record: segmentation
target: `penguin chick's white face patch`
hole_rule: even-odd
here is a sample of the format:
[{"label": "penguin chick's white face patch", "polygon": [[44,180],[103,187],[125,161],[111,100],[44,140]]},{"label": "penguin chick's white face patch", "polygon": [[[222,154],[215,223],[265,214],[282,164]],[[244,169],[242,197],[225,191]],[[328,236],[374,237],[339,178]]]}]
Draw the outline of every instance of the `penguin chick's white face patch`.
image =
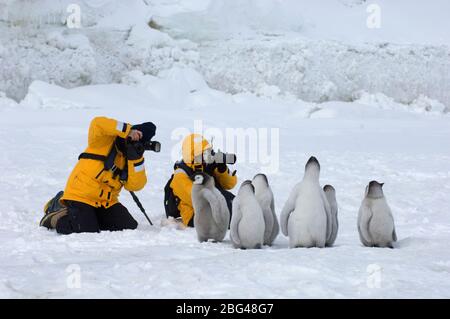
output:
[{"label": "penguin chick's white face patch", "polygon": [[197,175],[194,177],[194,181],[193,183],[197,185],[199,185],[203,184],[204,178],[202,175]]}]

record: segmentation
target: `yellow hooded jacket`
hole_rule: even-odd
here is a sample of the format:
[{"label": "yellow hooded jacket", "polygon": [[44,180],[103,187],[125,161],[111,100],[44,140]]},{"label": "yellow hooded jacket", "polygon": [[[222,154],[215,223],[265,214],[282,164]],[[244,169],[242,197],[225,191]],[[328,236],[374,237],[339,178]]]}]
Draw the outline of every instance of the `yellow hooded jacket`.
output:
[{"label": "yellow hooded jacket", "polygon": [[[104,162],[90,159],[80,159],[73,170],[68,180],[61,202],[64,203],[64,200],[70,200],[82,202],[95,207],[103,207],[107,208],[117,203],[120,192],[123,186],[130,191],[137,191],[142,189],[145,185],[147,180],[144,163],[144,157],[137,160],[128,160],[128,179],[124,184],[120,181],[118,176],[113,179],[113,171],[104,171]],[[88,146],[84,152],[107,156],[112,147],[116,147],[115,142],[116,137],[126,138],[131,130],[131,125],[126,123],[104,117],[96,117],[91,122],[88,137]],[[124,169],[127,159],[119,150],[115,159],[115,165],[120,169]]]},{"label": "yellow hooded jacket", "polygon": [[[193,182],[184,170],[179,168],[174,171],[174,176],[170,185],[175,196],[179,198],[178,208],[184,225],[188,225],[192,218],[193,218],[194,212],[191,195]],[[197,170],[202,165],[196,166],[194,162],[194,157],[202,154],[204,150],[210,148],[209,144],[200,134],[192,134],[187,136],[183,142],[182,147],[183,160],[186,164],[188,166],[193,169],[197,166]],[[213,174],[217,183],[219,183],[222,188],[226,190],[232,189],[237,184],[237,177],[228,170],[222,173],[216,168]]]}]

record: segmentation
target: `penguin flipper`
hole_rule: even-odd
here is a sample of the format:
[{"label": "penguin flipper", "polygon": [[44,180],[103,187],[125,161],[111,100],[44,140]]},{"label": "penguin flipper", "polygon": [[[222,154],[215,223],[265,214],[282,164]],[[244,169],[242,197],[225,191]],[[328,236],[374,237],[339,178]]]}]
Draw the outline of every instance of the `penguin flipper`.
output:
[{"label": "penguin flipper", "polygon": [[221,225],[225,223],[226,223],[226,216],[222,216],[224,215],[221,210],[222,205],[220,203],[219,204],[216,196],[214,196],[213,192],[206,188],[204,189],[203,189],[201,194],[210,205],[211,209],[212,216],[216,224]]},{"label": "penguin flipper", "polygon": [[301,183],[297,183],[299,184],[295,185],[290,194],[288,199],[285,204],[282,210],[280,218],[280,224],[282,232],[285,236],[288,236],[288,223],[290,215],[295,209],[295,206],[298,195],[300,189]]},{"label": "penguin flipper", "polygon": [[280,224],[282,232],[285,236],[288,236],[288,223],[290,215],[294,210],[295,208],[295,201],[288,199],[288,200],[282,210],[280,218]]},{"label": "penguin flipper", "polygon": [[393,237],[393,241],[396,242],[397,241],[397,237],[395,228],[394,226],[392,237]]},{"label": "penguin flipper", "polygon": [[274,222],[271,235],[270,242],[273,243],[273,242],[278,235],[279,233],[280,228],[275,211],[274,205],[274,201],[272,198],[271,207],[271,214],[272,212]]},{"label": "penguin flipper", "polygon": [[336,210],[332,212],[333,216],[332,215],[333,221],[333,227],[330,244],[333,245],[336,240],[338,232],[339,226],[339,224],[337,214],[337,210]]},{"label": "penguin flipper", "polygon": [[267,207],[265,207],[263,211],[264,219],[265,223],[264,240],[265,243],[269,243],[272,233],[275,221],[274,219],[274,215],[273,215],[271,210]]},{"label": "penguin flipper", "polygon": [[326,241],[327,243],[331,242],[332,233],[333,229],[333,223],[331,209],[331,204],[330,204],[326,195],[324,191],[321,191],[321,196],[324,207],[324,211],[325,209],[327,223],[326,224]]},{"label": "penguin flipper", "polygon": [[372,210],[367,206],[361,206],[360,221],[358,224],[358,229],[361,237],[361,241],[366,245],[369,246],[372,242],[372,238],[369,231],[369,227],[373,214]]},{"label": "penguin flipper", "polygon": [[239,199],[237,198],[233,200],[232,206],[233,212],[231,220],[230,229],[230,234],[231,240],[237,248],[241,243],[238,231],[239,224],[242,218],[242,211],[240,210],[239,203]]}]

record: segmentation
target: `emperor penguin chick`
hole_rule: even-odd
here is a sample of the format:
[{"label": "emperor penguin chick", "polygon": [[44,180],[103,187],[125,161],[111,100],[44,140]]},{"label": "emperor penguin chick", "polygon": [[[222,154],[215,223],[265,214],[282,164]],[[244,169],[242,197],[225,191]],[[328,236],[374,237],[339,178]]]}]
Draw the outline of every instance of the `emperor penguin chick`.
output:
[{"label": "emperor penguin chick", "polygon": [[230,215],[225,198],[215,186],[214,179],[210,176],[204,173],[195,173],[193,177],[192,196],[192,202],[194,210],[194,224],[197,234],[198,239],[201,243],[210,239],[219,242],[223,240],[226,234],[230,220]]},{"label": "emperor penguin chick", "polygon": [[393,217],[389,206],[388,205],[382,189],[384,183],[380,183],[376,181],[371,181],[366,188],[365,197],[362,201],[358,216],[358,230],[361,242],[366,246],[371,247],[388,247],[393,248],[393,242],[397,242],[397,239]]},{"label": "emperor penguin chick", "polygon": [[230,228],[230,238],[232,243],[235,248],[251,249],[256,248],[261,248],[264,242],[265,222],[263,212],[256,198],[253,184],[248,180],[242,183],[237,195],[233,201],[233,211]]},{"label": "emperor penguin chick", "polygon": [[252,184],[254,186],[256,198],[263,212],[265,222],[264,243],[266,245],[271,245],[277,236],[279,232],[279,225],[278,220],[275,213],[274,202],[274,198],[273,193],[269,185],[268,180],[265,174],[258,174],[253,177]]},{"label": "emperor penguin chick", "polygon": [[337,216],[338,212],[338,208],[336,198],[336,193],[334,187],[331,185],[325,185],[323,189],[325,193],[327,199],[330,206],[331,218],[331,232],[330,236],[327,240],[326,242],[326,246],[332,246],[334,243],[337,237],[338,231],[338,218]]},{"label": "emperor penguin chick", "polygon": [[280,220],[281,228],[284,235],[289,237],[289,244],[290,248],[301,247],[325,247],[327,240],[331,234],[331,217],[330,206],[323,190],[319,183],[320,169],[320,165],[318,161],[315,157],[311,157],[306,164],[303,180],[294,187],[281,213]]}]

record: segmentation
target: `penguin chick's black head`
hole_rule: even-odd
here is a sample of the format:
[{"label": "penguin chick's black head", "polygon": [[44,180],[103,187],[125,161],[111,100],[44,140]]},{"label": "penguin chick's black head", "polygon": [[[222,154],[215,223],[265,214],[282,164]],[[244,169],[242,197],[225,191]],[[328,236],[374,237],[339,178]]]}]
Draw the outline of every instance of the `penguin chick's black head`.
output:
[{"label": "penguin chick's black head", "polygon": [[254,180],[258,179],[262,179],[266,184],[267,186],[268,184],[268,180],[266,175],[262,173],[258,173],[260,174],[256,174],[253,179]]},{"label": "penguin chick's black head", "polygon": [[241,188],[244,188],[249,187],[254,194],[254,192],[255,190],[253,185],[251,181],[249,180],[245,180],[243,183],[242,181]]},{"label": "penguin chick's black head", "polygon": [[368,196],[371,197],[381,197],[383,196],[383,192],[382,188],[384,184],[385,183],[380,183],[374,180],[368,183]]},{"label": "penguin chick's black head", "polygon": [[370,182],[369,185],[369,189],[372,187],[377,187],[377,186],[381,187],[385,184],[384,183],[380,183],[374,180]]},{"label": "penguin chick's black head", "polygon": [[193,182],[193,184],[198,185],[204,185],[208,181],[210,177],[206,174],[202,172],[198,172],[194,174],[193,175],[191,178]]},{"label": "penguin chick's black head", "polygon": [[335,190],[333,186],[328,184],[324,186],[323,189],[325,192],[335,192]]},{"label": "penguin chick's black head", "polygon": [[305,168],[307,168],[314,165],[315,166],[317,166],[320,170],[320,164],[316,157],[312,156],[311,156],[307,162],[305,166]]}]

